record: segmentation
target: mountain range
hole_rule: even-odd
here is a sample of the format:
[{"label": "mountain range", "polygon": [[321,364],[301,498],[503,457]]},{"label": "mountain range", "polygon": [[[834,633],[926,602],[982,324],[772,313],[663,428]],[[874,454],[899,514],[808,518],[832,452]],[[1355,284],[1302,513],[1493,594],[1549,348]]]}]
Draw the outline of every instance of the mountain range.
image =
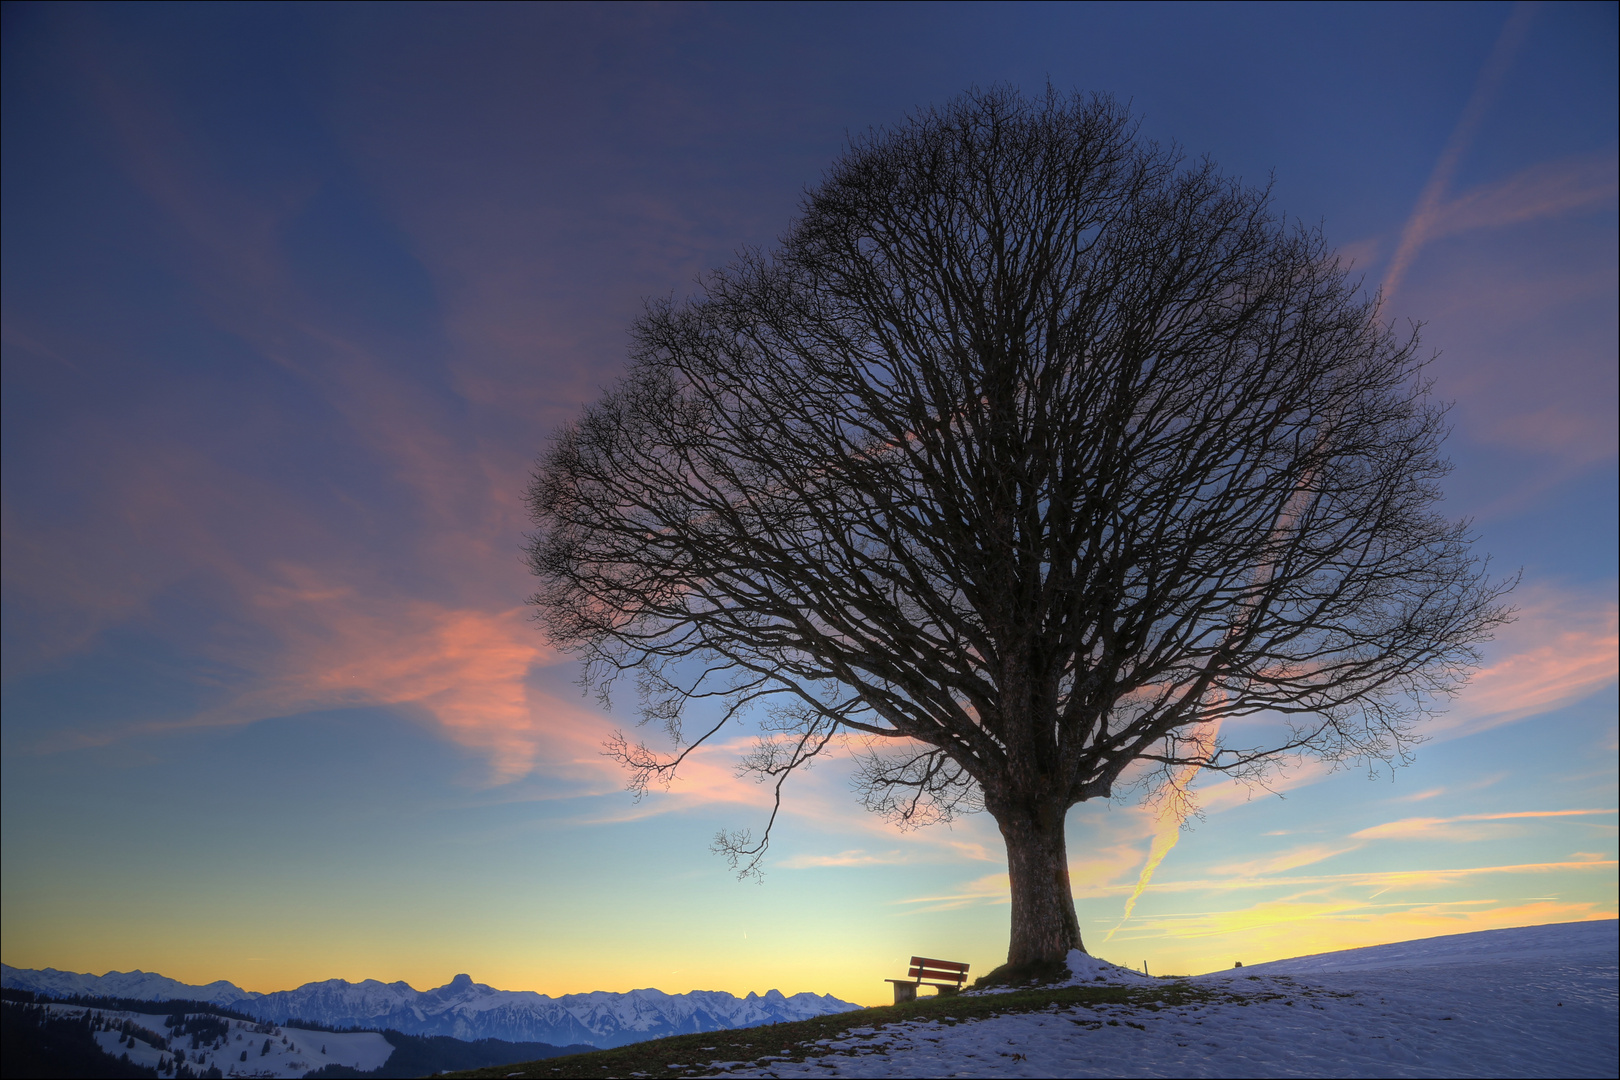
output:
[{"label": "mountain range", "polygon": [[588,1043],[604,1049],[671,1035],[755,1026],[853,1010],[861,1007],[830,996],[805,992],[787,996],[775,990],[740,998],[723,990],[669,994],[652,988],[621,993],[601,991],[552,997],[534,992],[498,990],[462,974],[438,988],[419,992],[404,982],[327,980],[271,993],[248,991],[224,980],[196,986],[139,970],[95,975],[0,966],[0,986],[56,997],[89,996],[155,1001],[178,999],[208,1002],[280,1024],[296,1018],[338,1028],[392,1029],[411,1035],[445,1035],[464,1040],[495,1039],[563,1045]]}]

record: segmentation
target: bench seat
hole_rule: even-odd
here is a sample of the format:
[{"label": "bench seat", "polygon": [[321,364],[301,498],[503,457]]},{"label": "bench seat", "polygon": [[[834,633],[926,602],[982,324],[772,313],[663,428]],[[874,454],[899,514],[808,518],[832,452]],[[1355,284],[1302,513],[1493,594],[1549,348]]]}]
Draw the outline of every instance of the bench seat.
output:
[{"label": "bench seat", "polygon": [[925,985],[936,988],[936,996],[949,996],[958,993],[964,985],[970,965],[965,963],[913,956],[910,962],[907,979],[887,979],[893,986],[895,1004],[916,1000],[918,987]]}]

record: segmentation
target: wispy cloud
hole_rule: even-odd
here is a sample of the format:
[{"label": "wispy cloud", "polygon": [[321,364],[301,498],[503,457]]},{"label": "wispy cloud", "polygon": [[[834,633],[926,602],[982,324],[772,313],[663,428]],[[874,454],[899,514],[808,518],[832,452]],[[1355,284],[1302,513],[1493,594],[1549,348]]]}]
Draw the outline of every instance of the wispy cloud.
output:
[{"label": "wispy cloud", "polygon": [[1499,182],[1474,187],[1436,209],[1425,227],[1424,240],[1429,241],[1476,230],[1499,228],[1580,211],[1612,208],[1620,185],[1620,159],[1612,149],[1596,154],[1579,156],[1533,165]]},{"label": "wispy cloud", "polygon": [[1312,844],[1242,862],[1220,864],[1210,868],[1212,873],[1225,876],[1240,876],[1252,878],[1276,874],[1321,862],[1358,849],[1360,844]]},{"label": "wispy cloud", "polygon": [[951,891],[907,899],[898,903],[918,912],[936,912],[986,904],[998,905],[1010,903],[1010,877],[1005,873],[981,876]]},{"label": "wispy cloud", "polygon": [[813,855],[807,854],[795,855],[781,861],[776,865],[789,869],[891,865],[900,865],[915,861],[914,857],[905,852],[896,850],[879,853],[868,852],[861,849],[852,849],[833,855]]},{"label": "wispy cloud", "polygon": [[1200,779],[1194,791],[1199,811],[1205,814],[1216,814],[1249,804],[1259,798],[1273,797],[1316,784],[1335,774],[1335,764],[1320,759],[1303,757],[1280,761],[1275,770],[1266,775],[1263,784],[1216,774]]},{"label": "wispy cloud", "polygon": [[589,709],[542,694],[530,685],[531,672],[554,660],[521,609],[494,612],[399,598],[368,598],[306,580],[300,586],[271,589],[253,598],[265,623],[277,627],[285,646],[277,671],[233,703],[233,709],[254,712],[326,707],[336,704],[413,705],[429,712],[446,738],[488,755],[494,782],[514,780],[543,765],[551,772],[607,774],[610,770],[599,754],[607,724]]},{"label": "wispy cloud", "polygon": [[1398,797],[1391,801],[1400,802],[1410,802],[1425,801],[1429,799],[1439,797],[1446,794],[1448,789],[1444,787],[1438,787]]},{"label": "wispy cloud", "polygon": [[[520,608],[524,577],[520,564],[522,465],[485,451],[453,396],[395,354],[398,343],[342,325],[301,282],[284,243],[284,229],[321,185],[315,176],[253,190],[220,177],[152,80],[120,61],[91,19],[78,54],[84,81],[103,110],[124,170],[164,220],[175,270],[218,332],[291,375],[300,392],[330,412],[331,429],[321,434],[352,454],[345,468],[368,470],[354,488],[326,475],[315,483],[200,451],[184,426],[217,425],[221,403],[170,400],[141,423],[122,414],[85,428],[77,480],[94,521],[24,519],[8,498],[5,517],[7,597],[49,611],[23,660],[51,660],[92,647],[108,629],[123,624],[209,661],[218,672],[201,708],[177,708],[160,721],[110,719],[93,731],[51,730],[34,742],[38,747],[82,745],[192,725],[239,724],[304,710],[360,705],[403,706],[431,719],[444,737],[485,754],[495,783],[541,771],[620,781],[599,752],[609,724],[581,702],[558,699],[536,686],[535,673],[560,662]],[[156,599],[184,583],[209,596],[213,626],[155,615]],[[106,342],[53,339],[7,323],[7,343],[44,355],[94,355]],[[269,433],[287,422],[272,403],[251,401],[237,422]]]},{"label": "wispy cloud", "polygon": [[[1461,885],[1486,879],[1525,876],[1612,874],[1620,863],[1597,853],[1565,861],[1446,868],[1417,871],[1377,871],[1331,874],[1233,873],[1217,877],[1155,882],[1154,892],[1167,895],[1205,895],[1219,905],[1210,910],[1181,915],[1158,913],[1136,917],[1115,927],[1118,942],[1139,942],[1191,938],[1222,938],[1224,947],[1255,947],[1246,933],[1260,933],[1268,943],[1269,958],[1438,934],[1536,923],[1614,917],[1612,905],[1573,901],[1522,906],[1511,900],[1466,898],[1440,902],[1429,899],[1379,899]],[[1005,872],[974,878],[951,890],[920,895],[900,902],[900,906],[920,914],[1010,903],[1010,882]],[[1108,880],[1076,881],[1075,896],[1081,901],[1130,896],[1136,885],[1127,874]],[[1353,932],[1315,926],[1302,938],[1298,927],[1313,920],[1333,920],[1361,927]],[[1281,889],[1287,896],[1246,904],[1233,902],[1241,893]],[[1277,868],[1287,868],[1289,858],[1277,859]],[[1325,858],[1339,852],[1310,852]]]},{"label": "wispy cloud", "polygon": [[1571,592],[1545,585],[1521,590],[1517,621],[1502,630],[1490,651],[1496,655],[1473,679],[1451,710],[1427,726],[1426,733],[1432,740],[1458,738],[1538,715],[1585,698],[1615,681],[1620,671],[1620,609],[1610,595]]},{"label": "wispy cloud", "polygon": [[1489,788],[1508,778],[1511,774],[1505,770],[1492,773],[1477,777],[1465,783],[1432,788],[1406,795],[1398,796],[1386,801],[1393,803],[1408,803],[1425,801],[1443,796],[1474,792]]},{"label": "wispy cloud", "polygon": [[[1499,181],[1478,185],[1432,207],[1415,235],[1409,222],[1401,237],[1408,242],[1404,264],[1395,280],[1402,281],[1422,246],[1449,237],[1612,208],[1620,188],[1620,158],[1613,149],[1535,164]],[[1360,270],[1377,261],[1388,242],[1387,236],[1370,236],[1340,245],[1336,252],[1340,259]],[[1386,282],[1386,297],[1393,294],[1393,288]]]},{"label": "wispy cloud", "polygon": [[[1241,876],[1187,879],[1162,881],[1155,885],[1155,892],[1201,892],[1222,893],[1262,889],[1334,886],[1353,886],[1387,891],[1392,888],[1427,888],[1488,875],[1521,874],[1542,874],[1563,871],[1583,872],[1609,870],[1620,864],[1611,858],[1416,870],[1344,872],[1340,874]],[[1126,895],[1129,885],[1091,890],[1093,895]]]},{"label": "wispy cloud", "polygon": [[[1196,763],[1177,768],[1150,802],[1149,809],[1153,816],[1153,830],[1147,858],[1143,864],[1136,885],[1126,901],[1120,922],[1108,935],[1109,939],[1131,916],[1136,902],[1151,883],[1154,873],[1178,842],[1183,824],[1197,806],[1190,788],[1202,770]],[[1213,757],[1222,722],[1218,719],[1199,724],[1191,732],[1188,756],[1206,760]]]},{"label": "wispy cloud", "polygon": [[1351,834],[1353,838],[1362,840],[1423,839],[1458,841],[1486,839],[1497,835],[1496,831],[1469,826],[1481,823],[1516,821],[1531,819],[1561,818],[1617,814],[1616,809],[1573,809],[1569,810],[1531,811],[1460,815],[1449,817],[1421,817],[1407,818],[1366,828]]},{"label": "wispy cloud", "polygon": [[1474,89],[1425,186],[1414,209],[1402,231],[1399,243],[1384,276],[1385,299],[1396,293],[1406,272],[1422,247],[1432,236],[1438,221],[1442,218],[1444,198],[1454,176],[1525,37],[1535,10],[1535,4],[1520,1],[1511,12],[1488,59],[1478,75]]},{"label": "wispy cloud", "polygon": [[1186,972],[1226,968],[1236,959],[1251,963],[1435,936],[1540,924],[1615,918],[1613,906],[1584,901],[1541,898],[1464,899],[1410,903],[1371,903],[1361,899],[1292,899],[1261,903],[1243,909],[1143,917],[1122,936],[1122,943],[1157,946],[1155,951],[1175,956]]}]

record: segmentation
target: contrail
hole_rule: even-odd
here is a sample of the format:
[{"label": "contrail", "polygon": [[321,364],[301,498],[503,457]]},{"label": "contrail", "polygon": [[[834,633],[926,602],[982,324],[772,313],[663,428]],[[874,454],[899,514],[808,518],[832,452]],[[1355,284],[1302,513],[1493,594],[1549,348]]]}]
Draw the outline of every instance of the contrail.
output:
[{"label": "contrail", "polygon": [[[1127,900],[1121,919],[1104,938],[1105,944],[1130,919],[1137,901],[1148,885],[1156,869],[1179,840],[1180,830],[1190,804],[1189,785],[1202,767],[1195,763],[1184,766],[1171,777],[1170,787],[1161,804],[1155,825],[1155,831],[1148,858],[1133,892]],[[1191,739],[1198,747],[1197,757],[1207,760],[1213,752],[1220,726],[1219,719],[1201,724]]]},{"label": "contrail", "polygon": [[[1514,7],[1476,81],[1475,87],[1403,230],[1384,282],[1383,300],[1392,297],[1441,210],[1443,200],[1459,164],[1520,47],[1538,4],[1532,0],[1521,0]],[[1103,939],[1107,942],[1130,919],[1135,905],[1162,861],[1176,845],[1189,803],[1188,787],[1202,766],[1190,763],[1174,774],[1157,818],[1149,855],[1133,892],[1127,900],[1121,920]],[[1202,725],[1193,737],[1206,761],[1213,750],[1220,724],[1218,720]],[[1289,507],[1280,517],[1278,528],[1286,528],[1297,508]],[[1269,576],[1269,566],[1257,569],[1259,580]],[[1309,474],[1296,491],[1296,497],[1309,486]]]},{"label": "contrail", "polygon": [[1386,301],[1394,295],[1405,273],[1423,245],[1442,208],[1442,202],[1458,167],[1526,34],[1537,4],[1521,0],[1513,9],[1476,81],[1476,85],[1421,194],[1417,204],[1402,230],[1400,240],[1385,277],[1383,295]]},{"label": "contrail", "polygon": [[[1120,922],[1103,938],[1106,943],[1128,921],[1140,896],[1145,890],[1158,866],[1178,842],[1181,827],[1192,806],[1190,784],[1206,763],[1213,762],[1222,719],[1217,716],[1198,725],[1189,740],[1194,745],[1187,764],[1172,775],[1155,823],[1155,831],[1148,858],[1133,892],[1127,901]],[[1318,473],[1318,466],[1311,466],[1300,478],[1274,523],[1271,536],[1275,540],[1295,526],[1309,501],[1311,488]],[[1271,580],[1275,567],[1274,562],[1265,562],[1255,567],[1251,584],[1258,590]],[[1318,434],[1312,455],[1319,453],[1326,447],[1332,426],[1329,422]],[[1226,699],[1226,691],[1217,688],[1207,706],[1211,711]],[[1246,616],[1239,616],[1228,629],[1228,638],[1240,633]],[[1257,595],[1254,604],[1261,603]]]}]

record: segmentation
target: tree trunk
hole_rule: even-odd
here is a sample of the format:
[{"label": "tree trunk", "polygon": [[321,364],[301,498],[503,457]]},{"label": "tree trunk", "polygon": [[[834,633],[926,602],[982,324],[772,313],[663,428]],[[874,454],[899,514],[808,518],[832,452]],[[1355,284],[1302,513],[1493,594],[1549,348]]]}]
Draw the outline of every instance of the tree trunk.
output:
[{"label": "tree trunk", "polygon": [[1073,901],[1067,861],[1064,827],[1066,808],[1052,806],[1008,808],[995,816],[1006,843],[1011,891],[1011,935],[1007,964],[1016,966],[1063,961],[1071,949],[1085,951]]}]

